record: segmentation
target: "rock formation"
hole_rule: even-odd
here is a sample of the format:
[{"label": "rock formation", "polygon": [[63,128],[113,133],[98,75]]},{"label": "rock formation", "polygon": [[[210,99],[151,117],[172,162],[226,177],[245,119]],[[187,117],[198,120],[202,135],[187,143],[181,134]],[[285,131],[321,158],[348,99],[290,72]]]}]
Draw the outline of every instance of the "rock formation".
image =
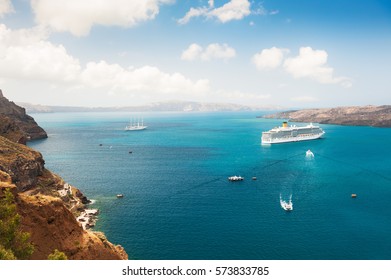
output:
[{"label": "rock formation", "polygon": [[24,143],[27,141],[32,140],[47,138],[47,134],[42,128],[38,126],[34,119],[31,116],[27,115],[25,109],[17,105],[13,102],[4,97],[0,88],[0,134],[15,142]]},{"label": "rock formation", "polygon": [[35,151],[24,145],[20,145],[9,140],[3,137],[0,137],[0,170],[6,172],[11,177],[13,184],[17,185],[17,190],[21,192],[38,186],[39,177],[41,179],[44,172],[44,161],[41,154],[39,152]]},{"label": "rock formation", "polygon": [[309,109],[289,111],[263,116],[265,118],[273,118],[286,119],[295,122],[314,122],[324,124],[354,125],[361,126],[391,127],[391,105],[385,105],[383,106],[342,107],[327,109]]}]

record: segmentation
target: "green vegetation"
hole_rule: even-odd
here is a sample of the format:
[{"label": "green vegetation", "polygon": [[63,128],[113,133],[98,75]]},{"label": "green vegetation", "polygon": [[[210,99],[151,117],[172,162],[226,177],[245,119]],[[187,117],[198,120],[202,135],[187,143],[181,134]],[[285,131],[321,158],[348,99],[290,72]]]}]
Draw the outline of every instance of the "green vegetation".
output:
[{"label": "green vegetation", "polygon": [[28,259],[34,251],[34,247],[29,241],[30,234],[19,230],[20,221],[20,217],[16,211],[16,206],[13,195],[9,189],[4,189],[4,196],[0,198],[0,259]]},{"label": "green vegetation", "polygon": [[5,249],[1,244],[0,246],[0,260],[15,260],[16,258],[11,250],[9,250]]},{"label": "green vegetation", "polygon": [[53,253],[48,256],[48,260],[66,260],[68,259],[66,255],[62,252],[57,250],[56,248]]}]

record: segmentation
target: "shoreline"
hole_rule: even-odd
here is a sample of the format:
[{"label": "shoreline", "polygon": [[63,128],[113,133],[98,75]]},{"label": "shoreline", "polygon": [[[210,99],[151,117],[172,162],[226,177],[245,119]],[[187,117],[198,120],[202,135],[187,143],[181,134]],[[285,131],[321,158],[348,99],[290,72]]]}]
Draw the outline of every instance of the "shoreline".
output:
[{"label": "shoreline", "polygon": [[77,222],[81,225],[84,230],[87,230],[95,227],[98,217],[99,213],[99,209],[91,209],[87,207],[96,201],[88,199],[78,188],[73,186],[66,182],[61,189],[56,189],[61,198],[64,202],[69,203],[69,209],[74,215]]},{"label": "shoreline", "polygon": [[95,227],[96,223],[98,219],[99,209],[90,209],[86,208],[85,210],[81,212],[81,213],[76,219],[81,225],[82,226],[84,230],[88,230],[94,227]]}]

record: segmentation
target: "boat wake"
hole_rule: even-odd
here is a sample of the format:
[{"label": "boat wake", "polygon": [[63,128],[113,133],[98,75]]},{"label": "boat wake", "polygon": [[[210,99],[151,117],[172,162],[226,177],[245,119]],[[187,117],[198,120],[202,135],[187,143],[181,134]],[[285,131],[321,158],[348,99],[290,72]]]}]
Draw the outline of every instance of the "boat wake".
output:
[{"label": "boat wake", "polygon": [[314,158],[314,155],[312,151],[311,150],[307,150],[306,153],[306,158]]},{"label": "boat wake", "polygon": [[293,210],[292,195],[290,195],[289,201],[287,201],[283,200],[281,194],[280,195],[280,204],[282,208],[286,211],[291,211]]}]

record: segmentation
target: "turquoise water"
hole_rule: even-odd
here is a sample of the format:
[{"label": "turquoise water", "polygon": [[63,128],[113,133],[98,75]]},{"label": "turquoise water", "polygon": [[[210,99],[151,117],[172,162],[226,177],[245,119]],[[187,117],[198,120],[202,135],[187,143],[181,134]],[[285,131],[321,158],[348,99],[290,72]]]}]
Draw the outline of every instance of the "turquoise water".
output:
[{"label": "turquoise water", "polygon": [[[144,113],[144,120],[149,127],[144,131],[123,131],[131,116],[123,113],[34,114],[35,119],[49,134],[49,139],[36,141],[28,144],[44,154],[47,168],[61,175],[65,180],[81,189],[91,199],[97,200],[93,206],[101,210],[96,230],[104,231],[110,241],[123,245],[131,259],[391,259],[391,217],[389,207],[391,200],[391,129],[366,127],[347,127],[332,125],[322,125],[327,138],[313,141],[266,146],[260,145],[260,133],[280,124],[280,120],[267,120],[254,118],[258,113]],[[279,205],[280,194],[285,198],[293,197],[294,210],[286,213]],[[243,182],[228,182],[227,176],[240,175],[246,178]],[[309,148],[315,153],[315,159],[305,159],[305,153]],[[118,193],[124,193],[124,199],[115,198]],[[357,193],[357,199],[351,199],[351,193]],[[254,175],[258,180],[251,180]]]}]

